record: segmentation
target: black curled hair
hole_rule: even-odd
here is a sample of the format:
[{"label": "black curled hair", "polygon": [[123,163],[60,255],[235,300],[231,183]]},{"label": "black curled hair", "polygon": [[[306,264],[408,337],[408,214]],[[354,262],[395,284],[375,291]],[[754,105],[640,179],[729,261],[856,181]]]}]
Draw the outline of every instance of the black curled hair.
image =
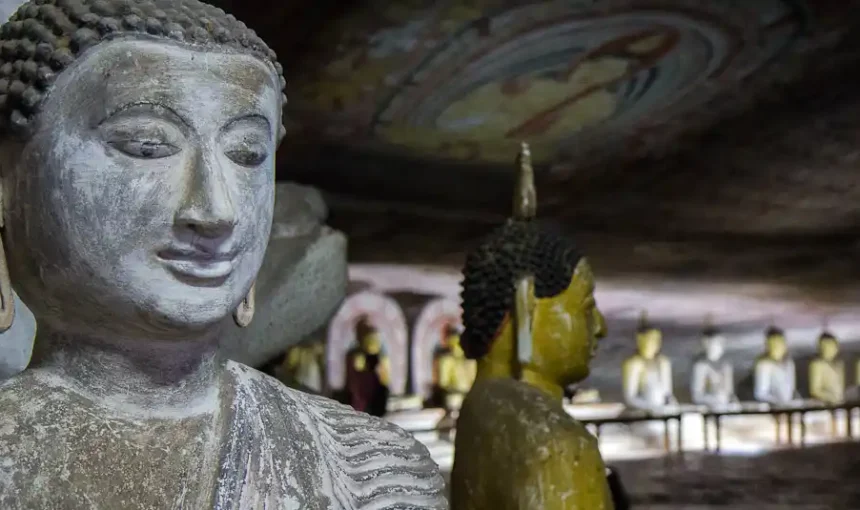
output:
[{"label": "black curled hair", "polygon": [[765,332],[765,338],[769,338],[773,336],[784,336],[784,332],[782,329],[775,326],[770,326]]},{"label": "black curled hair", "polygon": [[638,325],[636,332],[638,334],[642,334],[658,330],[657,326],[649,322],[643,322]]},{"label": "black curled hair", "polygon": [[502,324],[506,314],[513,310],[516,280],[527,274],[534,275],[534,290],[536,299],[557,296],[569,286],[576,267],[582,256],[573,241],[558,229],[532,221],[509,220],[505,225],[495,230],[474,250],[468,254],[463,271],[464,277],[461,293],[464,331],[461,337],[461,346],[469,359],[479,359],[488,353],[495,335]]},{"label": "black curled hair", "polygon": [[718,336],[721,332],[718,327],[712,326],[708,326],[704,328],[702,333],[705,338],[712,338]]},{"label": "black curled hair", "polygon": [[363,316],[356,322],[355,327],[356,338],[360,340],[370,334],[374,333],[378,331],[376,327],[372,324],[367,316]]},{"label": "black curled hair", "polygon": [[20,7],[0,29],[0,133],[28,137],[41,103],[58,74],[68,67],[88,49],[106,40],[127,36],[133,36],[180,41],[199,47],[225,47],[252,55],[272,64],[279,75],[282,90],[286,83],[275,53],[250,29],[231,15],[218,8],[198,0],[31,0]]},{"label": "black curled hair", "polygon": [[832,333],[828,331],[823,331],[820,335],[818,339],[819,342],[826,341],[835,341],[837,340],[836,336]]}]

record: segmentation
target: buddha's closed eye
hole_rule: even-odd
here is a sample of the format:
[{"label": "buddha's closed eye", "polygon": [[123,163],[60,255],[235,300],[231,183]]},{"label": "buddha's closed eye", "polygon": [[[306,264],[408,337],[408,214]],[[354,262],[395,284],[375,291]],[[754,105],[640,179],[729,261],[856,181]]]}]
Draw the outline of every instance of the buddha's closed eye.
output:
[{"label": "buddha's closed eye", "polygon": [[253,141],[254,140],[245,139],[235,143],[231,144],[226,147],[224,152],[226,156],[239,165],[247,167],[256,167],[263,163],[268,158],[268,150],[265,144]]},{"label": "buddha's closed eye", "polygon": [[237,119],[229,123],[224,129],[219,140],[225,155],[232,161],[241,166],[251,168],[256,167],[264,163],[269,158],[271,141],[270,124],[264,117],[257,115],[252,115]]},{"label": "buddha's closed eye", "polygon": [[130,118],[104,124],[101,129],[106,144],[132,158],[149,159],[157,159],[171,156],[180,152],[182,143],[182,134],[171,126],[148,119],[139,119],[132,123]]}]

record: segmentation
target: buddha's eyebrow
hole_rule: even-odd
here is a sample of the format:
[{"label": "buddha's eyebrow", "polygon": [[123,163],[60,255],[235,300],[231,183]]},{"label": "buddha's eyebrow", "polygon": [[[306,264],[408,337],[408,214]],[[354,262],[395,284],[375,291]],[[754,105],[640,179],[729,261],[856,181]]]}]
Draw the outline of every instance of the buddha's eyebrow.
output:
[{"label": "buddha's eyebrow", "polygon": [[138,109],[145,109],[168,115],[178,122],[187,126],[191,124],[181,115],[173,109],[166,105],[148,101],[135,101],[133,102],[125,103],[114,108],[97,124],[100,125],[115,116],[126,111]]},{"label": "buddha's eyebrow", "polygon": [[242,114],[232,118],[224,125],[224,130],[230,130],[238,124],[245,123],[252,123],[259,124],[268,131],[271,131],[272,124],[268,117],[260,113],[249,113],[245,114]]}]

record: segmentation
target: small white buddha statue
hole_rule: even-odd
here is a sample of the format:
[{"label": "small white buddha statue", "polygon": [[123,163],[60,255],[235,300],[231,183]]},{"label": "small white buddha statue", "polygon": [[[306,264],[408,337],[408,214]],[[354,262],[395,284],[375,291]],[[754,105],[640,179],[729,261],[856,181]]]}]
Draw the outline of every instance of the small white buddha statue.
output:
[{"label": "small white buddha statue", "polygon": [[716,328],[709,326],[704,329],[702,338],[703,352],[693,362],[691,381],[691,395],[693,403],[714,407],[725,406],[738,400],[735,394],[733,378],[733,367],[728,361],[723,359],[725,339]]},{"label": "small white buddha statue", "polygon": [[766,340],[764,353],[758,357],[754,365],[754,396],[757,401],[780,405],[790,404],[799,399],[796,389],[796,373],[795,364],[788,352],[784,333],[780,328],[770,327],[765,334]]},{"label": "small white buddha statue", "polygon": [[625,360],[622,369],[622,389],[625,403],[632,408],[655,411],[668,405],[676,404],[673,387],[671,361],[659,352],[663,343],[661,330],[647,323],[647,316],[643,313],[636,336],[637,346],[637,353]]}]

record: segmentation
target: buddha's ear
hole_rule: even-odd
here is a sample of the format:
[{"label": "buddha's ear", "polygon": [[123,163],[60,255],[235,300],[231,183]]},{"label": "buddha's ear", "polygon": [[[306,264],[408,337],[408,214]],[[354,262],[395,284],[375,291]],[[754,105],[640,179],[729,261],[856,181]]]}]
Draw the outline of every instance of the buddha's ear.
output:
[{"label": "buddha's ear", "polygon": [[534,279],[533,275],[526,275],[516,280],[515,291],[515,314],[514,318],[515,334],[517,349],[517,355],[519,363],[527,363],[531,361],[532,357],[532,337],[533,315],[535,306]]}]

